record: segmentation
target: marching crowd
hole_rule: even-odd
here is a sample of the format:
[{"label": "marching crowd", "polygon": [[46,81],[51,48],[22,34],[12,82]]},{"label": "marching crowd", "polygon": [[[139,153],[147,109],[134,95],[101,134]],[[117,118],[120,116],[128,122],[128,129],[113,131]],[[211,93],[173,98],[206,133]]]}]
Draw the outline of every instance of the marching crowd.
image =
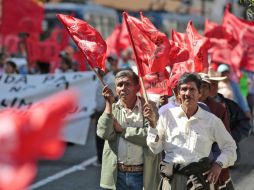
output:
[{"label": "marching crowd", "polygon": [[[181,39],[179,44],[167,38],[167,36],[157,31],[150,21],[141,14],[141,21],[131,17],[124,13],[125,22],[128,23],[128,30],[133,46],[139,46],[134,52],[136,60],[134,62],[132,50],[128,48],[121,52],[120,56],[112,53],[107,55],[105,71],[101,70],[96,71],[107,85],[103,87],[98,80],[95,111],[91,117],[96,127],[96,140],[98,163],[101,167],[101,173],[100,186],[105,189],[132,190],[218,190],[233,190],[234,186],[230,176],[230,168],[239,162],[241,158],[239,143],[251,134],[253,124],[254,80],[253,73],[247,73],[248,94],[244,97],[238,83],[233,79],[234,74],[230,64],[220,63],[215,66],[210,65],[207,73],[204,68],[206,60],[207,48],[208,40],[196,40],[201,38],[193,28],[192,22],[189,22],[186,30],[189,43],[184,44],[187,40]],[[57,68],[51,68],[52,64],[36,62],[32,65],[20,64],[15,58],[27,58],[25,45],[21,43],[18,52],[11,56],[3,51],[0,55],[0,74],[43,74],[52,72],[59,73],[66,73],[79,71],[78,63],[73,59],[73,50],[69,47],[59,53],[59,63]],[[184,67],[190,63],[204,72],[182,72],[174,73],[168,77],[169,82],[167,87],[171,90],[170,95],[163,94],[156,103],[140,95],[141,89],[144,85],[140,77],[136,64],[144,70],[149,63],[141,64],[147,60],[151,61],[150,69],[154,68],[161,72],[165,70],[164,66],[181,62],[180,58],[184,59]],[[96,31],[92,31],[91,39],[86,40],[92,43],[81,43],[84,37],[80,33],[90,27],[80,24],[80,29],[70,16],[59,15],[59,17],[79,47],[85,54],[90,66],[104,64],[103,56],[106,55],[106,44]],[[142,39],[136,34],[130,33],[136,31],[146,31]],[[182,33],[175,33],[175,38],[180,37]],[[186,50],[190,51],[186,59]],[[133,23],[138,24],[136,29]],[[147,45],[151,47],[143,47]]]},{"label": "marching crowd", "polygon": [[207,73],[187,73],[175,75],[170,78],[170,87],[172,91],[172,96],[161,96],[158,104],[151,101],[147,101],[140,96],[140,85],[137,74],[129,67],[124,69],[119,66],[117,57],[111,54],[107,58],[108,69],[113,69],[104,76],[107,86],[103,88],[101,84],[98,84],[98,106],[96,111],[97,135],[97,144],[98,162],[101,166],[101,187],[108,189],[166,189],[235,189],[231,180],[229,167],[232,167],[239,162],[241,157],[238,144],[250,135],[253,117],[253,80],[249,76],[248,102],[241,92],[239,85],[230,78],[230,66],[226,64],[220,64],[216,71],[211,69]]}]

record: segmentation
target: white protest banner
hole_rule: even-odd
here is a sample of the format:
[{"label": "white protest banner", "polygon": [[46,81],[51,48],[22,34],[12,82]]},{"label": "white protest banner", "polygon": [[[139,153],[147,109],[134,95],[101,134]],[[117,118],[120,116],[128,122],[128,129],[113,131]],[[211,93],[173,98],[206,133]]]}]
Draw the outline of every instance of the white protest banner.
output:
[{"label": "white protest banner", "polygon": [[63,138],[66,141],[85,145],[89,128],[90,119],[90,115],[93,113],[95,106],[96,78],[93,72],[88,71],[88,72],[63,73],[40,75],[0,75],[0,109],[3,109],[9,107],[19,108],[24,107],[29,107],[34,103],[38,101],[54,94],[55,93],[70,89],[75,90],[79,96],[78,105],[72,113],[67,117],[68,124],[65,128]]}]

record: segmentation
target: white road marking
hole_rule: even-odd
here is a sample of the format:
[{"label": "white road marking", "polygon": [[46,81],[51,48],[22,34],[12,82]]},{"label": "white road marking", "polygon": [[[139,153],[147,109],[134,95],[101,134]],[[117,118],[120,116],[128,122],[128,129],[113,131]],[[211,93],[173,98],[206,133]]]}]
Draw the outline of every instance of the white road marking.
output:
[{"label": "white road marking", "polygon": [[85,170],[86,166],[92,165],[91,164],[96,162],[97,158],[97,156],[95,156],[90,158],[89,159],[84,161],[81,163],[77,165],[75,165],[69,168],[55,174],[44,179],[33,184],[29,187],[28,186],[28,190],[31,190],[36,189],[49,183],[60,178],[64,177],[64,176],[79,170]]}]

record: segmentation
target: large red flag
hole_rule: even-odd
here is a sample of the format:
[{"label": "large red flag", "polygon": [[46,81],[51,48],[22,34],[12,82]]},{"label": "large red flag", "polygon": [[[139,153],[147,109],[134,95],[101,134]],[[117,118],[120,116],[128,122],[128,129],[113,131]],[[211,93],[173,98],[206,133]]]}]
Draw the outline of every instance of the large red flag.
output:
[{"label": "large red flag", "polygon": [[126,13],[122,13],[125,20],[128,30],[135,56],[139,74],[140,76],[144,76],[146,74],[156,72],[164,72],[165,68],[169,63],[169,59],[170,45],[166,35],[156,29],[154,25],[145,17],[141,13],[141,20],[134,17],[130,16]]},{"label": "large red flag", "polygon": [[104,71],[105,69],[105,60],[107,48],[106,42],[103,39],[99,32],[97,31],[85,21],[66,15],[58,14],[57,16],[58,18],[64,25],[68,31],[70,35],[85,57],[89,64],[92,68],[99,68]]},{"label": "large red flag", "polygon": [[43,7],[38,1],[34,0],[3,0],[1,1],[2,5],[2,13],[0,29],[1,34],[5,34],[4,35],[12,33],[19,33],[23,32],[28,33],[40,33],[42,30],[42,22],[44,18],[44,9]]},{"label": "large red flag", "polygon": [[227,32],[231,34],[240,44],[243,52],[244,52],[244,54],[241,61],[240,66],[238,69],[245,69],[250,71],[254,71],[254,58],[253,54],[254,50],[254,46],[252,42],[254,41],[254,22],[252,21],[248,21],[238,18],[229,12],[228,6],[225,10],[223,21],[222,25],[226,28]]},{"label": "large red flag", "polygon": [[62,141],[60,141],[61,130],[65,116],[73,110],[75,106],[75,95],[71,92],[65,92],[65,93],[57,95],[34,105],[30,108],[20,110],[12,108],[6,109],[0,112],[0,169],[0,190],[21,190],[28,186],[36,174],[36,162],[40,159],[58,159],[63,153],[64,149],[64,145]]}]

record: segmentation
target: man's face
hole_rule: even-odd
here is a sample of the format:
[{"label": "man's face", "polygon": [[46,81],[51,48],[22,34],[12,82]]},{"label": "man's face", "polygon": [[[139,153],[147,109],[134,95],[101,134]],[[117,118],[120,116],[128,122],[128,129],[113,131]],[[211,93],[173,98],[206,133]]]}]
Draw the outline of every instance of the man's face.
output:
[{"label": "man's face", "polygon": [[199,99],[201,95],[200,92],[199,92],[195,82],[189,82],[185,84],[183,84],[181,85],[178,93],[178,96],[182,105],[187,107],[196,106]]},{"label": "man's face", "polygon": [[134,98],[135,100],[136,95],[139,90],[140,89],[138,84],[135,84],[131,77],[121,77],[116,79],[116,93],[121,101],[125,102],[127,105],[130,101],[131,103]]},{"label": "man's face", "polygon": [[201,93],[201,97],[198,99],[202,102],[204,102],[210,95],[210,89],[211,91],[210,86],[211,85],[206,82],[202,82],[200,91]]},{"label": "man's face", "polygon": [[218,87],[218,81],[211,81],[211,85],[210,96],[212,96],[213,97],[217,95]]}]

